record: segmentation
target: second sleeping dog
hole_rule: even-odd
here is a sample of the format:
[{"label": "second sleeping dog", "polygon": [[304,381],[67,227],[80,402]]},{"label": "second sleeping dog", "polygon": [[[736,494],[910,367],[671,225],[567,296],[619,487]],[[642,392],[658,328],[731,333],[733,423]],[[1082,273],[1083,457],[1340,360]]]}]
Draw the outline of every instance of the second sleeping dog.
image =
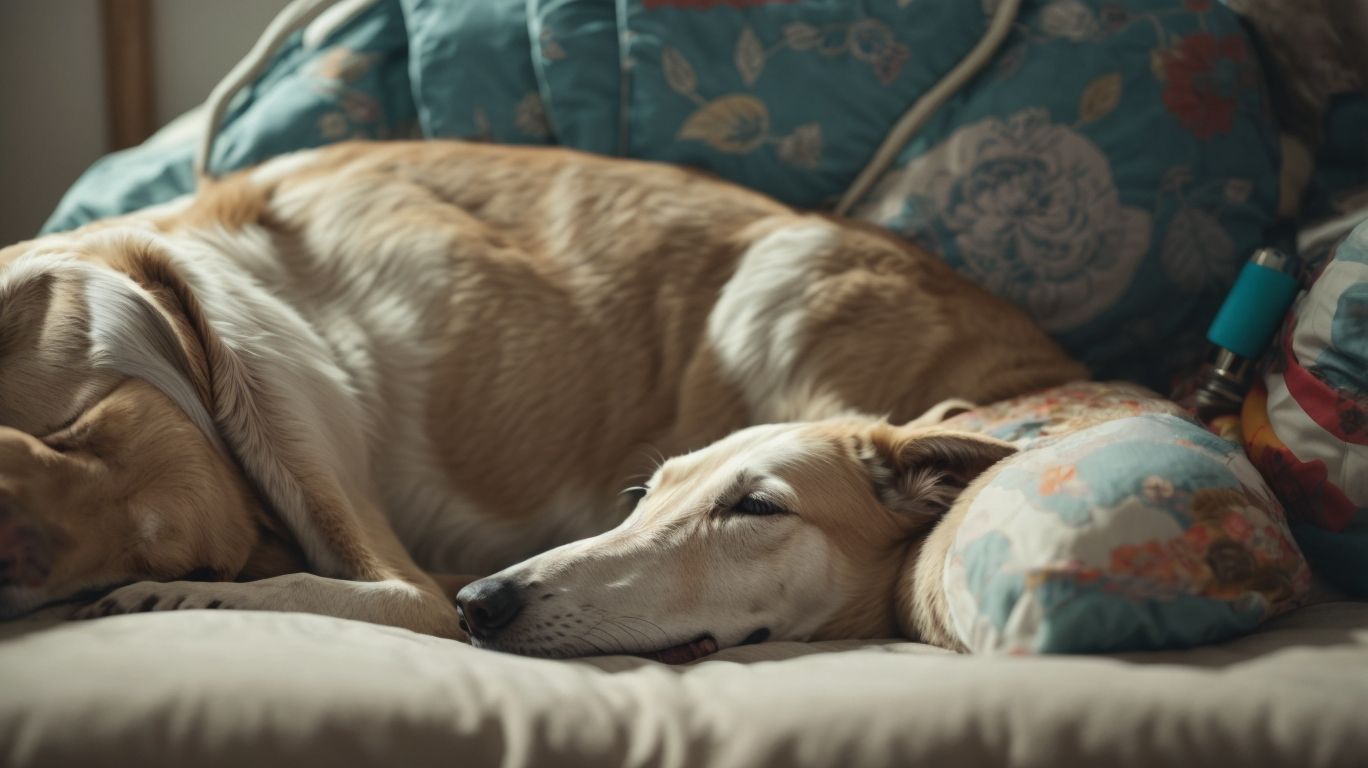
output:
[{"label": "second sleeping dog", "polygon": [[878,229],[792,210],[760,195],[683,169],[568,152],[434,142],[344,145],[288,156],[209,185],[192,199],[0,250],[0,550],[0,617],[99,590],[114,590],[89,610],[99,614],[200,607],[302,610],[459,636],[456,613],[429,573],[489,573],[561,543],[610,529],[631,509],[620,489],[650,475],[660,457],[691,451],[748,426],[865,412],[903,423],[950,396],[985,402],[1079,378],[1085,373],[1016,309],[976,288],[933,257]]}]

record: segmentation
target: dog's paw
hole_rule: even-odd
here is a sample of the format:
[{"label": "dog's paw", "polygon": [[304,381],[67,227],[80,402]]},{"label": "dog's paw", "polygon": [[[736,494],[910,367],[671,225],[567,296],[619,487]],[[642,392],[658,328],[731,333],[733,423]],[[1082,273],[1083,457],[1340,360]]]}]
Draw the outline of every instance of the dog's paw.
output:
[{"label": "dog's paw", "polygon": [[140,582],[117,589],[77,612],[71,617],[74,621],[113,615],[176,610],[233,608],[231,597],[227,595],[221,584],[196,582]]}]

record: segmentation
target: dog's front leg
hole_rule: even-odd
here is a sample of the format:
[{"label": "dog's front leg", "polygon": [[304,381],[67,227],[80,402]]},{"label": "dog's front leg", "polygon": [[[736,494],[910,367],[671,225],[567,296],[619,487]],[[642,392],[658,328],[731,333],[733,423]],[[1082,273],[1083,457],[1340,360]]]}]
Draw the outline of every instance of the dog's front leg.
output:
[{"label": "dog's front leg", "polygon": [[339,565],[334,569],[349,578],[332,578],[305,572],[287,573],[245,582],[202,582],[198,581],[140,582],[119,588],[81,610],[72,618],[81,619],[120,614],[187,609],[226,609],[307,612],[400,627],[431,635],[466,640],[454,606],[436,580],[416,566],[376,506],[359,496],[340,511],[349,525],[334,525],[332,531],[334,550]]},{"label": "dog's front leg", "polygon": [[401,627],[431,635],[465,639],[451,604],[440,591],[399,578],[376,581],[352,581],[328,578],[307,573],[294,573],[250,582],[140,582],[117,589],[76,613],[72,618],[85,619],[119,614],[190,609],[229,609],[307,612]]}]

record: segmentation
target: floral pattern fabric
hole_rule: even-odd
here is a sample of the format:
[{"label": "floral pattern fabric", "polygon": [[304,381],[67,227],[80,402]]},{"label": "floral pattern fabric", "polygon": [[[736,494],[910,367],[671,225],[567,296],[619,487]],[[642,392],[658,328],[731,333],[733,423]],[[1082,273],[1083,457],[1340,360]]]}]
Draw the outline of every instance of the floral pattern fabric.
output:
[{"label": "floral pattern fabric", "polygon": [[[1278,140],[1252,47],[1234,14],[1220,3],[1190,0],[1023,0],[1012,30],[983,71],[929,119],[856,213],[926,246],[975,281],[1018,305],[1101,377],[1134,379],[1161,390],[1204,349],[1202,331],[1273,214],[1278,197]],[[215,147],[212,169],[223,173],[286,151],[351,138],[423,136],[570,147],[697,166],[800,207],[824,207],[844,193],[900,118],[980,44],[998,4],[992,0],[747,1],[593,0],[374,0],[360,17],[329,35],[297,36],[232,107]],[[194,137],[183,136],[107,158],[80,181],[46,227],[53,232],[189,192]]]},{"label": "floral pattern fabric", "polygon": [[[1110,652],[1184,647],[1231,638],[1300,603],[1310,586],[1310,571],[1289,530],[1280,504],[1239,448],[1175,414],[1178,406],[1146,398],[1132,387],[1111,390],[1105,385],[1083,385],[993,406],[988,413],[962,415],[954,425],[1016,438],[1026,449],[993,468],[985,482],[956,502],[965,515],[947,561],[943,582],[958,638],[973,652],[1006,653]],[[1019,426],[1044,422],[1040,429]]]},{"label": "floral pattern fabric", "polygon": [[1360,224],[1336,249],[1289,314],[1272,367],[1246,402],[1241,416],[1247,452],[1288,507],[1295,532],[1313,563],[1340,587],[1359,596],[1368,596],[1368,224]]},{"label": "floral pattern fabric", "polygon": [[[326,35],[297,35],[229,109],[211,160],[216,173],[237,169],[283,152],[345,139],[425,136],[564,146],[696,165],[801,206],[821,206],[841,195],[897,120],[981,40],[997,1],[651,0],[375,0],[362,14]],[[1200,345],[1201,330],[1272,212],[1277,195],[1277,144],[1254,57],[1233,14],[1208,0],[1024,0],[1012,33],[981,74],[932,117],[858,213],[921,243],[988,288],[1020,305],[1069,349],[1102,372],[1165,385],[1166,366]],[[1079,384],[975,410],[950,424],[994,434],[1027,449],[1000,467],[974,497],[946,574],[956,626],[975,650],[1106,650],[1191,644],[1227,636],[1291,606],[1305,590],[1307,573],[1272,495],[1231,446],[1185,420],[1176,406],[1132,385]],[[141,147],[104,159],[79,181],[48,224],[49,232],[170,199],[192,189],[193,132],[170,131]],[[1344,388],[1362,349],[1338,340],[1315,360],[1288,391],[1318,382],[1356,393],[1316,419],[1352,431],[1360,391]],[[1331,503],[1303,516],[1311,529],[1341,536],[1364,516]],[[1270,449],[1275,486],[1313,475]],[[1362,312],[1350,308],[1338,339],[1361,339]],[[1315,487],[1339,488],[1328,470]]]},{"label": "floral pattern fabric", "polygon": [[942,423],[945,428],[982,433],[1011,443],[1023,451],[1045,441],[1109,421],[1150,414],[1165,414],[1186,418],[1186,410],[1141,386],[1124,382],[1077,382],[983,406],[953,417]]},{"label": "floral pattern fabric", "polygon": [[857,213],[916,240],[995,293],[1013,301],[1102,376],[1131,379],[1164,390],[1205,351],[1203,332],[1250,250],[1260,243],[1278,201],[1279,143],[1253,47],[1235,15],[1219,3],[1172,0],[1026,0],[1008,41],[976,83],[940,111]]}]

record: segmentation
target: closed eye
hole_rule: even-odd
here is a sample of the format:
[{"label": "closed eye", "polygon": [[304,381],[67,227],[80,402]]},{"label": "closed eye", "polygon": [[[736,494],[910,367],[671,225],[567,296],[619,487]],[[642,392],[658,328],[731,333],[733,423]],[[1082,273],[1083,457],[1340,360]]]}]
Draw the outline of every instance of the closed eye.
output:
[{"label": "closed eye", "polygon": [[78,450],[80,442],[78,432],[69,426],[41,439],[49,449],[59,453],[71,453]]},{"label": "closed eye", "polygon": [[65,453],[73,450],[75,440],[74,427],[85,411],[78,410],[75,414],[54,429],[50,431],[46,437],[40,439],[51,449],[55,451]]},{"label": "closed eye", "polygon": [[620,495],[627,497],[629,500],[629,505],[633,508],[638,505],[645,496],[649,489],[643,486],[635,486],[623,490]]},{"label": "closed eye", "polygon": [[757,516],[784,515],[792,513],[789,509],[771,499],[751,494],[742,497],[733,504],[728,511],[737,514]]}]

